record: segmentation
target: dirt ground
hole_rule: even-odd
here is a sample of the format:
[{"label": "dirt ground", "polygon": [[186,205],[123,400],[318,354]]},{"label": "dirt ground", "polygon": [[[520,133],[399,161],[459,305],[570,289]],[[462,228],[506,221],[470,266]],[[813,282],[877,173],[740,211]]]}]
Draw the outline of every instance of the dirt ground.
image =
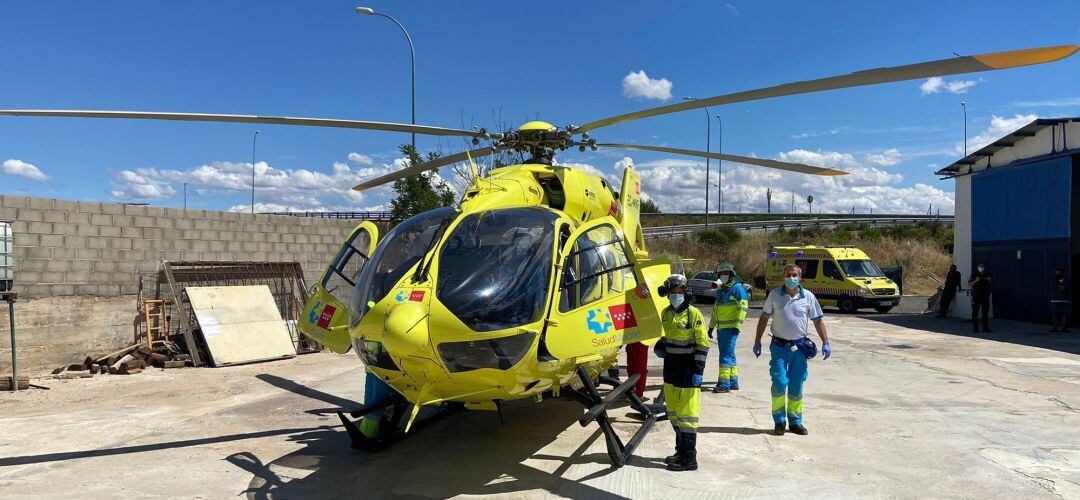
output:
[{"label": "dirt ground", "polygon": [[[1080,334],[1048,334],[1041,325],[996,322],[993,335],[973,336],[967,323],[909,314],[846,316],[826,313],[835,351],[830,360],[813,359],[806,389],[806,422],[810,435],[771,436],[767,359],[753,359],[749,332],[738,341],[742,391],[729,394],[703,394],[698,472],[676,474],[663,469],[662,458],[672,452],[673,433],[665,421],[655,426],[627,467],[610,469],[599,429],[577,425],[583,409],[569,400],[508,403],[504,426],[493,413],[471,412],[444,419],[382,452],[367,454],[352,450],[334,412],[362,400],[362,366],[354,355],[314,354],[281,361],[217,369],[151,370],[135,376],[104,376],[72,381],[35,380],[53,389],[0,394],[0,496],[7,498],[114,498],[355,497],[447,498],[476,496],[602,498],[825,497],[1080,498]],[[615,409],[616,428],[628,437],[635,422]],[[649,390],[654,396],[661,382],[659,360],[653,360]],[[718,360],[712,352],[706,379],[715,381]]]}]

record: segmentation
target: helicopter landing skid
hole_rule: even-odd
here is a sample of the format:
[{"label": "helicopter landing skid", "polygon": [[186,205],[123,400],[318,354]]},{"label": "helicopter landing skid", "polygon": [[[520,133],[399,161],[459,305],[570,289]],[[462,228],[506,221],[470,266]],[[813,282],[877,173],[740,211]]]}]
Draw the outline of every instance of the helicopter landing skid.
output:
[{"label": "helicopter landing skid", "polygon": [[[613,467],[621,468],[631,456],[636,448],[659,419],[667,419],[662,408],[655,405],[646,405],[632,390],[639,378],[639,374],[632,374],[623,382],[607,377],[600,377],[600,382],[615,386],[612,390],[602,397],[592,379],[583,367],[578,367],[578,375],[583,385],[583,390],[568,391],[569,395],[588,409],[584,417],[579,420],[580,425],[584,427],[595,421],[600,427],[605,438],[608,454]],[[624,444],[615,432],[607,413],[608,408],[623,397],[629,399],[631,406],[644,416],[644,420],[633,436]]]},{"label": "helicopter landing skid", "polygon": [[396,397],[371,405],[367,405],[355,410],[349,411],[349,415],[353,418],[360,418],[366,415],[379,410],[385,410],[379,421],[377,436],[369,437],[362,432],[359,427],[360,421],[353,421],[341,411],[337,413],[350,438],[352,448],[358,450],[372,452],[381,450],[396,442],[416,433],[424,427],[453,414],[464,410],[464,406],[456,403],[445,403],[435,408],[433,412],[426,416],[415,421],[412,426],[410,432],[406,433],[401,425],[404,416],[408,414],[407,410],[409,405],[403,398]]}]

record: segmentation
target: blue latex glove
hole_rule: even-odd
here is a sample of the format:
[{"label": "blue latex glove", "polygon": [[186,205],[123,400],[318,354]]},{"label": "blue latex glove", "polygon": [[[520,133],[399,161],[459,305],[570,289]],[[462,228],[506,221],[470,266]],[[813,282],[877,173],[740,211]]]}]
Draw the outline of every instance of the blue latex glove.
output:
[{"label": "blue latex glove", "polygon": [[693,377],[693,383],[694,387],[699,387],[702,385],[703,381],[703,377],[704,376],[695,374]]},{"label": "blue latex glove", "polygon": [[661,340],[655,344],[653,350],[655,355],[663,360],[666,354],[666,350],[663,345],[663,341]]},{"label": "blue latex glove", "polygon": [[831,355],[831,347],[829,343],[825,343],[822,345],[823,359],[823,360],[827,360]]},{"label": "blue latex glove", "polygon": [[713,332],[714,330],[710,328],[707,332],[708,336],[710,339],[714,337]]},{"label": "blue latex glove", "polygon": [[762,344],[759,342],[755,342],[754,346],[753,347],[753,352],[755,356],[755,357],[760,358],[762,350]]}]

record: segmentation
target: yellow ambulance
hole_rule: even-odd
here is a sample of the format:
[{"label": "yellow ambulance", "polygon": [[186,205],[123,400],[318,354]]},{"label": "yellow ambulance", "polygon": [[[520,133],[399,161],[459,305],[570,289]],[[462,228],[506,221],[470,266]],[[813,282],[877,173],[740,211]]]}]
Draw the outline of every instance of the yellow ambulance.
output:
[{"label": "yellow ambulance", "polygon": [[783,284],[783,268],[791,263],[802,268],[802,286],[814,293],[823,306],[836,306],[844,313],[852,313],[861,308],[872,308],[881,313],[887,312],[900,303],[899,285],[884,275],[878,266],[861,250],[852,246],[823,246],[804,245],[772,247],[769,251],[766,267],[766,283],[768,291]]}]

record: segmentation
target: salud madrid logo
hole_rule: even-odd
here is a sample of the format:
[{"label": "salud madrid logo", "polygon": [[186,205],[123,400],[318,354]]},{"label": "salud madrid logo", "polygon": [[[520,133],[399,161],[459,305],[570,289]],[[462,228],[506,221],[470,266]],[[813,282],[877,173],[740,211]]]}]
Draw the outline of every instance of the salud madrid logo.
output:
[{"label": "salud madrid logo", "polygon": [[607,333],[613,325],[611,318],[610,313],[601,308],[588,310],[587,323],[588,328],[596,334],[601,335]]}]

